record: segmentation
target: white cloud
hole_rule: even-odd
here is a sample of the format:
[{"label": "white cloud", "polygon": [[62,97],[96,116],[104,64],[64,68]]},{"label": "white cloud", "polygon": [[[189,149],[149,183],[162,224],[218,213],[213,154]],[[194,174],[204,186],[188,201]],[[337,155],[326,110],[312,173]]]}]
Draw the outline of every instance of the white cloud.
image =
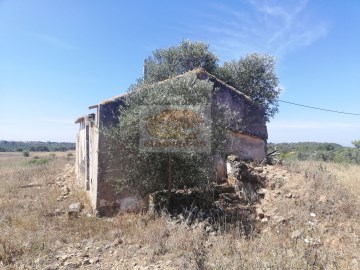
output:
[{"label": "white cloud", "polygon": [[319,39],[327,35],[328,29],[326,23],[317,18],[312,17],[307,13],[308,4],[308,0],[300,0],[285,2],[279,2],[274,0],[264,1],[247,0],[240,3],[236,8],[225,4],[214,4],[213,7],[214,12],[217,16],[206,14],[202,18],[205,23],[198,24],[198,28],[210,36],[210,41],[214,49],[226,59],[230,59],[237,58],[249,52],[258,51],[270,53],[278,57],[282,57],[289,52],[297,48],[309,46]]}]

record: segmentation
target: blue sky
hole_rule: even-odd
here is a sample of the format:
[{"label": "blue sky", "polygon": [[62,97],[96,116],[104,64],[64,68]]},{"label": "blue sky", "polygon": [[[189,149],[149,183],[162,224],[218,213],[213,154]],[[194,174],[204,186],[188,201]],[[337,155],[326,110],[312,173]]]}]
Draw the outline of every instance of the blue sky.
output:
[{"label": "blue sky", "polygon": [[[77,117],[88,113],[88,106],[124,92],[142,73],[143,61],[153,50],[179,44],[184,39],[206,42],[221,61],[237,59],[249,52],[270,53],[278,58],[277,71],[283,91],[280,99],[312,106],[360,114],[360,2],[356,0],[340,1],[331,0],[297,1],[254,1],[250,0],[226,1],[122,1],[22,0],[0,0],[0,139],[13,140],[74,141],[77,127],[73,122]],[[290,142],[307,141],[334,142],[351,146],[351,140],[360,139],[360,117],[313,110],[280,103],[280,111],[268,125],[269,142]]]}]

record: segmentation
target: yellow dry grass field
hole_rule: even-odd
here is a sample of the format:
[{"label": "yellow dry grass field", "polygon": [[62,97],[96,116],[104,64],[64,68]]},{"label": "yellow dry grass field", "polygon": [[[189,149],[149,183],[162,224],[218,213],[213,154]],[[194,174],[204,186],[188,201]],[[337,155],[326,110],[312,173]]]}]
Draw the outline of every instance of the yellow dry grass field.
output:
[{"label": "yellow dry grass field", "polygon": [[[215,269],[360,269],[360,166],[335,164],[320,162],[295,162],[280,166],[273,166],[273,174],[279,174],[282,183],[274,188],[268,187],[264,197],[256,207],[264,212],[269,220],[255,220],[253,231],[250,235],[245,234],[240,223],[228,225],[226,229],[207,232],[200,222],[189,226],[165,215],[155,216],[144,213],[133,214],[129,213],[110,218],[97,218],[91,212],[85,195],[75,184],[74,167],[74,157],[65,153],[30,153],[30,157],[25,157],[20,153],[0,153],[0,269]],[[69,218],[66,212],[70,203],[82,202],[85,207],[79,217]]]}]

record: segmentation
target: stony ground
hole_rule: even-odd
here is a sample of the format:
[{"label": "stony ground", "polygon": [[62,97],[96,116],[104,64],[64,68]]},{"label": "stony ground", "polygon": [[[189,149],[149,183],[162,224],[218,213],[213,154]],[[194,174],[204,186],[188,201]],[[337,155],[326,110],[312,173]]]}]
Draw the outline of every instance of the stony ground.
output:
[{"label": "stony ground", "polygon": [[[24,204],[34,200],[33,211],[40,211],[30,225],[24,226],[25,221],[18,217],[13,217],[11,223],[4,217],[10,214],[5,211],[6,202],[10,203],[4,192],[0,194],[0,215],[0,227],[10,237],[19,233],[13,229],[16,225],[19,229],[37,227],[35,241],[25,231],[17,242],[11,240],[7,247],[4,238],[0,238],[3,249],[2,254],[0,248],[0,269],[179,269],[359,269],[360,227],[357,221],[360,216],[356,195],[337,182],[335,177],[326,166],[317,164],[313,169],[310,165],[272,166],[258,166],[253,170],[266,179],[266,186],[258,190],[262,198],[255,206],[253,234],[245,235],[241,224],[224,224],[217,226],[195,218],[189,226],[185,218],[165,216],[157,217],[147,214],[125,214],[110,218],[97,218],[93,216],[86,198],[75,183],[73,163],[64,159],[58,167],[46,169],[52,175],[45,177],[38,177],[44,174],[44,169],[32,168],[26,180],[20,177],[15,189]],[[75,203],[80,203],[84,206],[78,217],[68,217],[68,208]],[[52,200],[48,206],[44,200],[37,198],[35,194],[47,194],[47,201]],[[4,247],[13,248],[13,253],[4,253]],[[20,213],[28,213],[29,209],[22,210],[15,207]],[[47,238],[38,243],[40,236]]]}]

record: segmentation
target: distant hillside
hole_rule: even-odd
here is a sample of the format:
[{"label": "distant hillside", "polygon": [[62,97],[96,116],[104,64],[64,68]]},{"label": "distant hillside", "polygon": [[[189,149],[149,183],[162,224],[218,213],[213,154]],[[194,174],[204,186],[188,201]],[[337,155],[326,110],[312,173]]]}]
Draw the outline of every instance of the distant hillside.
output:
[{"label": "distant hillside", "polygon": [[12,152],[19,151],[17,152],[26,151],[39,151],[43,152],[54,151],[61,151],[74,150],[75,148],[75,143],[63,142],[50,142],[28,141],[25,142],[21,141],[12,141],[0,140],[0,152]]},{"label": "distant hillside", "polygon": [[303,142],[298,143],[268,143],[268,152],[272,152],[276,148],[280,154],[279,158],[286,160],[290,159],[305,160],[318,160],[334,162],[349,163],[355,163],[360,164],[360,150],[355,148],[349,147],[345,147],[341,145],[334,143]]}]

